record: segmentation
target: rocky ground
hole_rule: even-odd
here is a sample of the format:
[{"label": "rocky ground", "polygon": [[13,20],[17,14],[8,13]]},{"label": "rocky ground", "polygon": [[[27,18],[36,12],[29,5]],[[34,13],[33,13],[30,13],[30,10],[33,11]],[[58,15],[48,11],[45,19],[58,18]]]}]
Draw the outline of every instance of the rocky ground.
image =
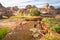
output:
[{"label": "rocky ground", "polygon": [[[25,24],[22,25],[24,26],[17,26],[17,28],[15,28],[15,30],[7,34],[5,38],[2,39],[4,40],[39,40],[42,36],[38,38],[33,38],[31,32],[28,30],[34,26],[34,24],[37,24],[37,22],[33,21],[27,21],[27,23]],[[22,27],[23,27],[23,28],[22,29]]]},{"label": "rocky ground", "polygon": [[[42,22],[40,21],[32,21],[20,20],[16,21],[18,20],[9,21],[5,20],[3,21],[2,22],[1,20],[0,25],[4,27],[9,27],[10,31],[2,40],[43,40],[43,39],[45,35],[44,36],[40,36],[37,38],[33,38],[32,36],[32,32],[29,31],[30,28],[34,27],[34,24],[37,24],[37,26],[41,27],[42,25],[44,29],[45,28],[43,32],[47,34],[46,32],[47,30],[49,34],[49,31],[51,34],[51,31],[49,27]],[[38,22],[42,23],[40,26],[39,24],[38,26]],[[52,32],[52,36],[54,34],[55,35],[57,34],[53,33]],[[7,26],[7,24],[8,24],[8,25]],[[59,36],[58,35],[58,37],[59,37]]]},{"label": "rocky ground", "polygon": [[[24,28],[21,28],[21,25],[19,28],[18,25],[16,29],[15,27],[15,30],[7,34],[5,38],[2,40],[29,40],[27,39],[32,40],[34,40],[34,38],[32,38],[31,33],[29,30],[29,28],[31,28],[34,24],[33,23],[35,22],[28,22],[28,25],[26,24],[23,25]],[[32,24],[31,25],[31,23],[32,23]]]}]

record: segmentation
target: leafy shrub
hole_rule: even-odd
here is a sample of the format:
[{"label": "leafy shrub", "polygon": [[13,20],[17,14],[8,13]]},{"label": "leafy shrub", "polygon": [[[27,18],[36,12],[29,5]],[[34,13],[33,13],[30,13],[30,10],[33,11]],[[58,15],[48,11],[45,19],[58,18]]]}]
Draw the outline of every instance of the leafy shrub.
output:
[{"label": "leafy shrub", "polygon": [[50,27],[52,30],[53,31],[60,33],[60,18],[45,18],[41,21],[43,21],[47,22]]},{"label": "leafy shrub", "polygon": [[54,28],[53,27],[54,31],[55,31],[59,33],[60,33],[60,24],[56,24]]},{"label": "leafy shrub", "polygon": [[21,13],[17,16],[23,16],[25,15]]},{"label": "leafy shrub", "polygon": [[8,28],[1,28],[0,31],[0,39],[2,39],[8,32]]},{"label": "leafy shrub", "polygon": [[40,14],[40,13],[37,9],[33,9],[33,8],[29,10],[30,15],[33,16],[39,16]]}]

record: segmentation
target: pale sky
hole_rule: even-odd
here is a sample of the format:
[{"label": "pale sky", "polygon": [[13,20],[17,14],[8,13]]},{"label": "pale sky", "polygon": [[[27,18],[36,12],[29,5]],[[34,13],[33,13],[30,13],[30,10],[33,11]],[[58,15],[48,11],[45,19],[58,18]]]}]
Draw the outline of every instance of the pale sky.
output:
[{"label": "pale sky", "polygon": [[0,3],[4,4],[2,5],[6,7],[11,6],[11,7],[14,6],[18,6],[19,8],[23,8],[27,5],[36,5],[38,7],[42,7],[43,4],[48,3],[51,5],[55,6],[56,8],[60,7],[60,0],[0,0]]}]

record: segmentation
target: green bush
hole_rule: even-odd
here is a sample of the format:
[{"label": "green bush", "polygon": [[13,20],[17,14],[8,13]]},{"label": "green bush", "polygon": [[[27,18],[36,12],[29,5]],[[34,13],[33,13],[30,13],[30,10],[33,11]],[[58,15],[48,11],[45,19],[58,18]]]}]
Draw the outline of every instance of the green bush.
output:
[{"label": "green bush", "polygon": [[55,31],[59,33],[60,33],[60,24],[56,24],[54,28],[53,27],[54,31]]},{"label": "green bush", "polygon": [[8,28],[1,28],[0,31],[0,39],[2,39],[8,32]]},{"label": "green bush", "polygon": [[29,10],[30,15],[33,16],[40,16],[40,12],[36,9],[33,9],[33,8]]},{"label": "green bush", "polygon": [[[50,27],[52,30],[53,31],[60,33],[60,18],[45,18],[41,21],[43,21],[47,22]],[[55,23],[52,23],[53,22]]]},{"label": "green bush", "polygon": [[25,15],[21,13],[17,16],[23,16]]}]

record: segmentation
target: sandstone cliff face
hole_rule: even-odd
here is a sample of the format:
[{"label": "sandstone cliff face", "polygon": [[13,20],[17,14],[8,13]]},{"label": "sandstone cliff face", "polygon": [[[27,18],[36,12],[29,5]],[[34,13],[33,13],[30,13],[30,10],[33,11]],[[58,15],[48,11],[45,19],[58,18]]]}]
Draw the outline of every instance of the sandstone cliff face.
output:
[{"label": "sandstone cliff face", "polygon": [[50,5],[47,3],[43,5],[43,8],[48,9],[55,9],[54,6]]},{"label": "sandstone cliff face", "polygon": [[7,12],[5,7],[2,6],[2,4],[0,4],[0,19],[1,17],[1,16],[5,14]]},{"label": "sandstone cliff face", "polygon": [[24,8],[29,9],[33,7],[30,5],[28,5]]},{"label": "sandstone cliff face", "polygon": [[[41,12],[40,13],[46,16],[51,15],[51,16],[55,16],[57,15],[55,14],[60,15],[60,9],[58,8],[59,9],[54,8],[54,6],[48,4],[48,3],[43,5],[43,7],[41,8],[37,8],[34,4],[33,6],[31,5],[27,5],[24,9],[20,9],[16,6],[12,7],[6,7],[8,8],[4,7],[0,2],[0,18],[3,18],[3,16],[7,16],[8,18],[12,16],[16,16],[20,14],[22,14],[26,16],[30,15],[29,14],[29,10],[32,8],[34,8],[39,9],[37,10]],[[45,14],[49,13],[48,14],[48,15]]]},{"label": "sandstone cliff face", "polygon": [[0,18],[4,18],[2,17],[5,16],[9,17],[13,15],[11,11],[9,10],[7,9],[9,8],[4,7],[1,3],[0,6]]}]

